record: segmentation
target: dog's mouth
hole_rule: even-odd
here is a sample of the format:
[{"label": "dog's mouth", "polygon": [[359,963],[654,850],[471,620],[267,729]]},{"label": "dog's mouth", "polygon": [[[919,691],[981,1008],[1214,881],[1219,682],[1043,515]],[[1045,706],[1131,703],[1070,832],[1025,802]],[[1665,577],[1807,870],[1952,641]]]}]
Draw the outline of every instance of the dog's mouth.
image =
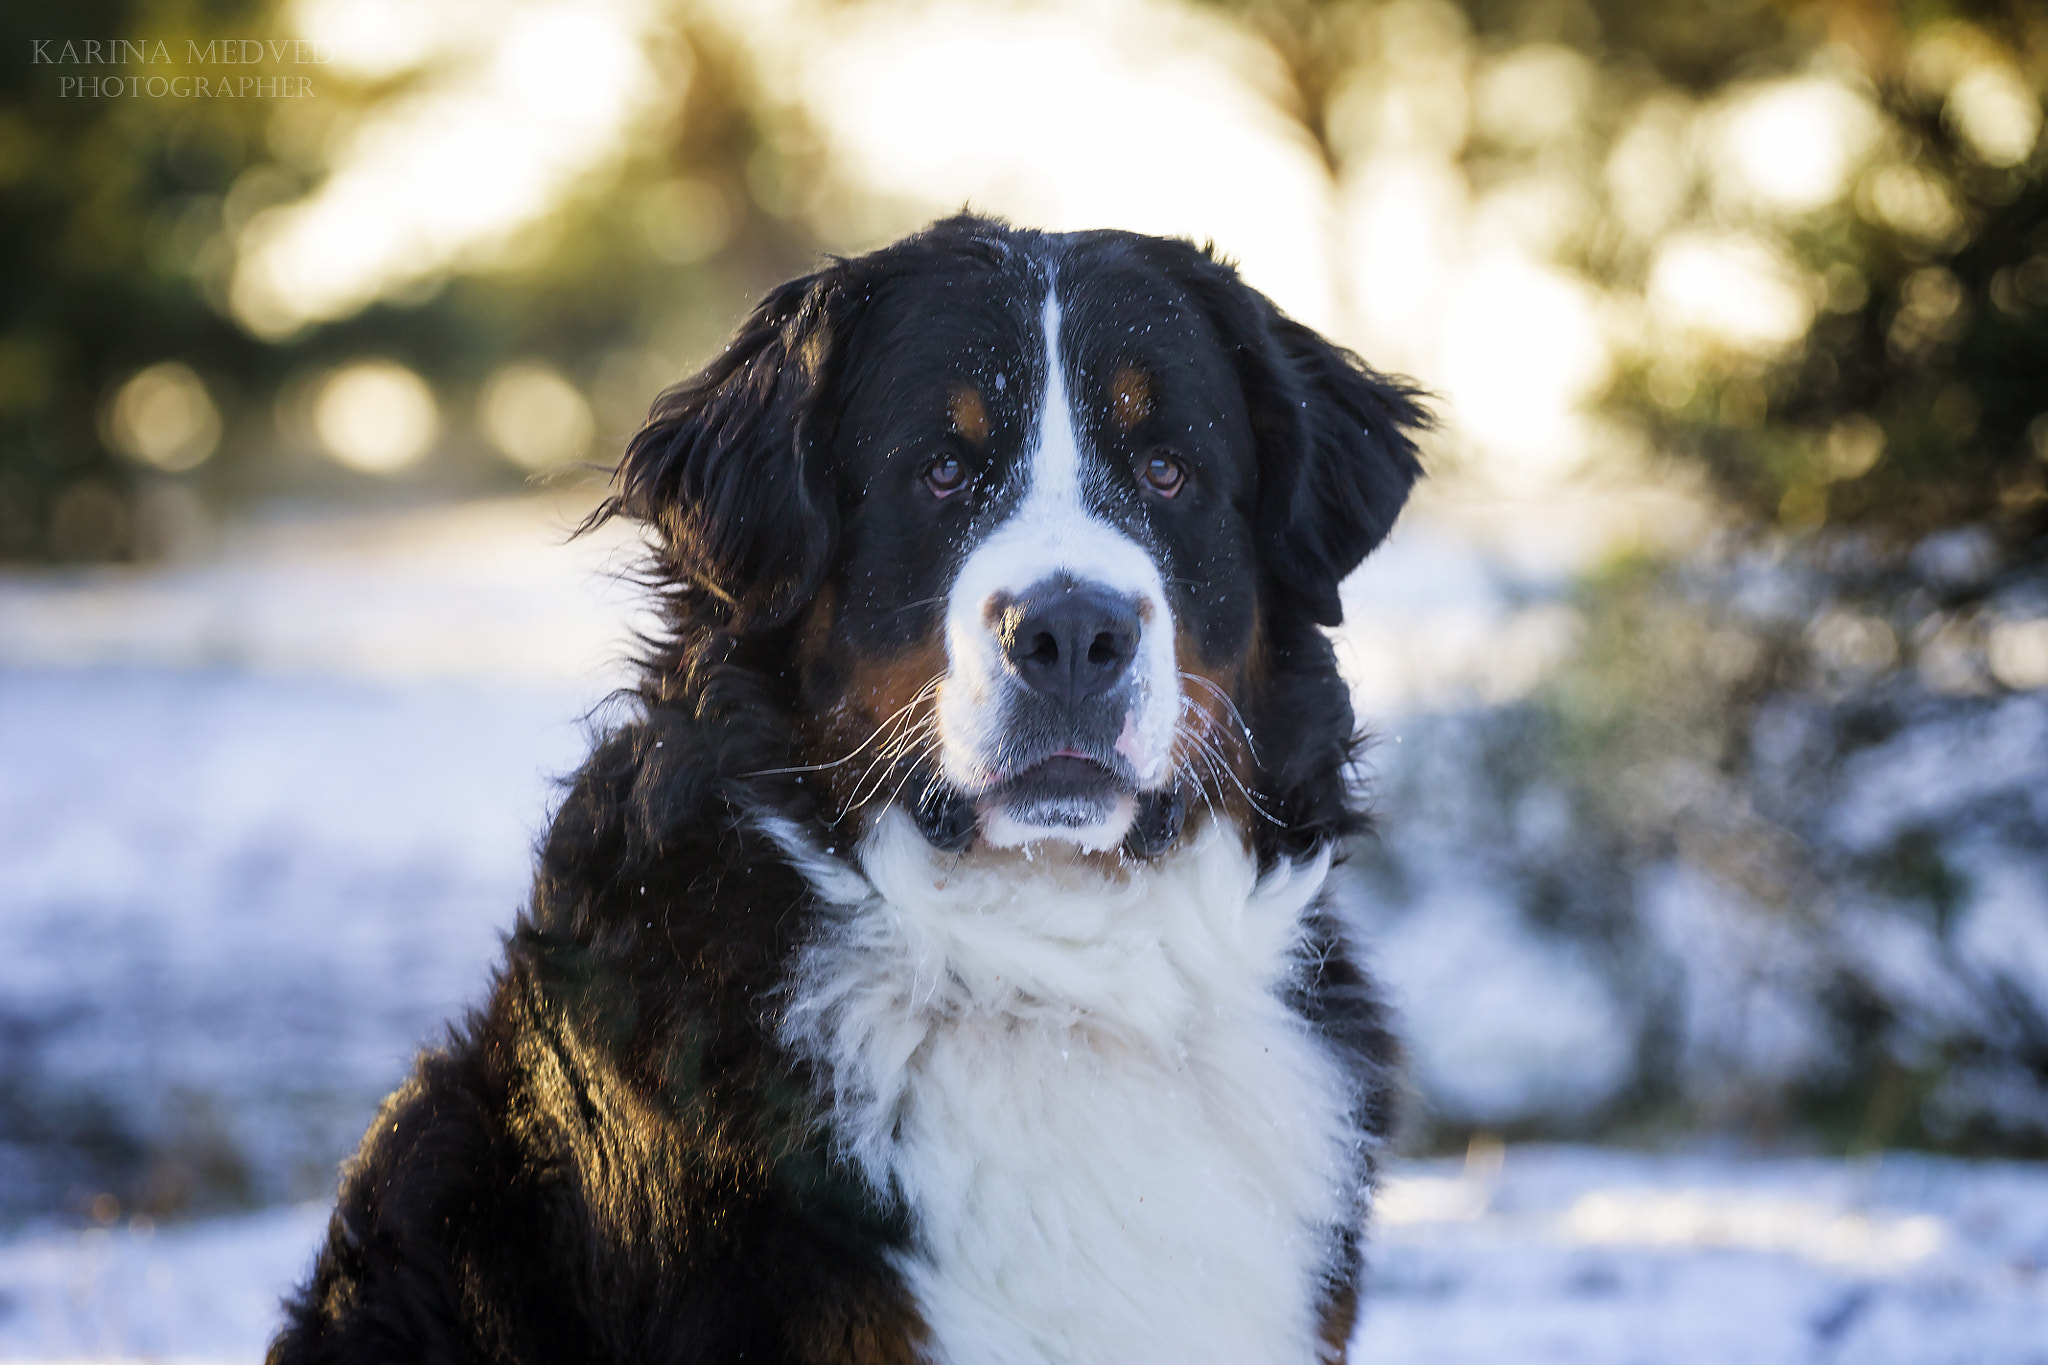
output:
[{"label": "dog's mouth", "polygon": [[977,796],[974,803],[983,835],[998,846],[1025,843],[1044,837],[1057,837],[1091,845],[1099,833],[1105,843],[1114,842],[1128,825],[1137,788],[1135,776],[1116,754],[1102,755],[1064,745],[1010,766],[1009,771]]},{"label": "dog's mouth", "polygon": [[980,835],[996,846],[1016,846],[1050,836],[1071,841],[1083,848],[1104,849],[1122,844],[1128,851],[1147,857],[1167,849],[1178,838],[1187,813],[1185,795],[1178,788],[1144,791],[1118,755],[1106,760],[1074,748],[1061,748],[1011,771],[971,797],[942,782],[928,785],[911,813],[928,841],[947,851],[962,851]]},{"label": "dog's mouth", "polygon": [[1099,820],[1120,796],[1134,790],[1135,783],[1100,760],[1074,749],[1062,749],[1017,772],[991,789],[982,799],[1005,806],[1013,816],[1029,823],[1066,829]]}]

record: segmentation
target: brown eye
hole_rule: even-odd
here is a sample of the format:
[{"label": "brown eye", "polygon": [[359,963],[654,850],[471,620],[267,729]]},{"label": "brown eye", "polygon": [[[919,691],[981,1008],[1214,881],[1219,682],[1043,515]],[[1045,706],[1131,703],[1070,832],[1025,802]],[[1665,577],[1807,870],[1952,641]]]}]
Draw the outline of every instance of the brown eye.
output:
[{"label": "brown eye", "polygon": [[923,480],[934,496],[943,499],[959,491],[968,481],[968,470],[955,456],[942,454],[925,467]]},{"label": "brown eye", "polygon": [[1171,498],[1179,492],[1186,478],[1185,469],[1179,461],[1166,454],[1154,454],[1141,469],[1141,476],[1144,482],[1161,496]]}]

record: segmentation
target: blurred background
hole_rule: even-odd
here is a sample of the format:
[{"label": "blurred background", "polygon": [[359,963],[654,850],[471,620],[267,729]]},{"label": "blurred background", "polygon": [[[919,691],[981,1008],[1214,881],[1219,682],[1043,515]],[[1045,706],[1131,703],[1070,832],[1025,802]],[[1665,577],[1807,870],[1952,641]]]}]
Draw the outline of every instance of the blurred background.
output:
[{"label": "blurred background", "polygon": [[[636,610],[627,534],[567,539],[653,395],[709,356],[762,290],[830,253],[869,249],[963,205],[1050,229],[1114,226],[1211,240],[1286,310],[1440,396],[1428,487],[1348,589],[1337,647],[1375,741],[1365,764],[1382,821],[1347,864],[1412,1048],[1414,1178],[1389,1195],[1383,1324],[1415,1306],[1417,1345],[1460,1360],[1428,1308],[1484,1283],[1500,1243],[1430,1243],[1435,1229],[1523,1238],[1534,1333],[1557,1302],[1705,1304],[1771,1290],[1712,1278],[1635,1283],[1588,1246],[1747,1246],[1833,1268],[1790,1308],[1805,1360],[1863,1333],[1857,1359],[1938,1359],[1889,1327],[1872,1277],[1923,1262],[2014,1342],[2047,1341],[2048,888],[2048,13],[2026,0],[140,0],[25,1],[0,16],[0,1240],[0,1355],[248,1352],[310,1244],[335,1167],[412,1054],[484,985],[554,793],[620,681]],[[1743,1205],[1669,1203],[1748,1170],[1778,1183]],[[183,1236],[217,1302],[148,1247],[159,1223]],[[1896,1219],[1862,1211],[1885,1161]]]}]

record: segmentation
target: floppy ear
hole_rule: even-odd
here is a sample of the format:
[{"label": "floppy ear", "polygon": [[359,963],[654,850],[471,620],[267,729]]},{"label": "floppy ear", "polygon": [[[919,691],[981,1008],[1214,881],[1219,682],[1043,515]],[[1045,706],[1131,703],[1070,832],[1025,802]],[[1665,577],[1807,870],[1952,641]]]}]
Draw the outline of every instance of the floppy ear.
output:
[{"label": "floppy ear", "polygon": [[837,530],[835,495],[825,457],[831,436],[828,372],[850,318],[841,265],[780,286],[758,306],[720,357],[655,400],[646,425],[633,437],[615,474],[618,491],[592,520],[623,513],[648,523],[659,533],[662,572],[678,586],[695,592],[722,626],[737,633],[781,624],[816,593],[830,560]]},{"label": "floppy ear", "polygon": [[1262,383],[1246,385],[1261,446],[1259,528],[1267,563],[1281,581],[1300,595],[1313,621],[1332,627],[1342,620],[1338,584],[1386,537],[1422,469],[1411,434],[1433,422],[1414,385],[1373,371],[1360,358],[1289,318],[1259,295],[1266,336]]},{"label": "floppy ear", "polygon": [[1433,424],[1419,389],[1406,381],[1377,373],[1355,355],[1286,316],[1208,250],[1175,241],[1180,272],[1235,356],[1258,446],[1260,488],[1256,522],[1264,561],[1279,582],[1299,595],[1314,622],[1331,627],[1342,621],[1338,585],[1387,534],[1422,470],[1411,434]]}]

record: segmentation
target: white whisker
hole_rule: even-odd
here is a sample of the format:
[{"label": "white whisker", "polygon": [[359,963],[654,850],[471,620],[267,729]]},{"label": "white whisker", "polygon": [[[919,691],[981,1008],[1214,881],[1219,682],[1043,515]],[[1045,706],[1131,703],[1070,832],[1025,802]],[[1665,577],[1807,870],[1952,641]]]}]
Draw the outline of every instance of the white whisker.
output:
[{"label": "white whisker", "polygon": [[748,775],[755,777],[823,771],[842,766],[857,757],[902,721],[940,685],[946,675],[942,672],[936,674],[923,685],[916,694],[876,727],[862,742],[840,758],[816,764],[797,765],[760,770]]}]

